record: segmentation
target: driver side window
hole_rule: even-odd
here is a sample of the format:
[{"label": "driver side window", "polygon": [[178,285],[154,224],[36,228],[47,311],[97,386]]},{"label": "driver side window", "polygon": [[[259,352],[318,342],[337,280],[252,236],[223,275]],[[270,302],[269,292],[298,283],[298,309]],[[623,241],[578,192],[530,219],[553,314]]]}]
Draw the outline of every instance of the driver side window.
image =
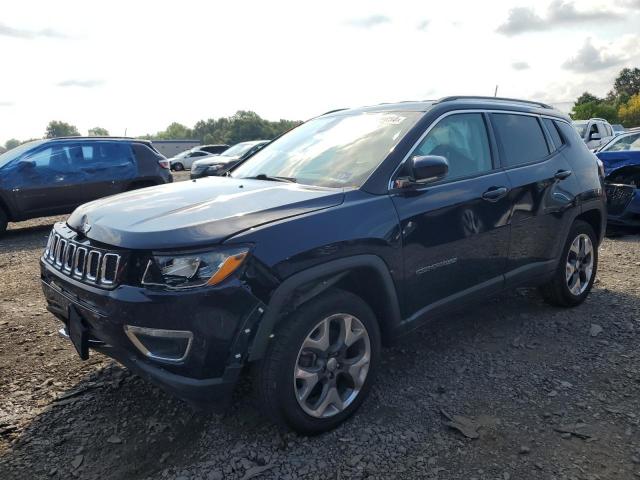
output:
[{"label": "driver side window", "polygon": [[469,177],[488,172],[492,170],[492,163],[488,137],[484,119],[481,113],[462,113],[448,116],[437,123],[420,143],[413,152],[412,156],[436,155],[445,157],[449,164],[449,172],[447,176],[447,180]]}]

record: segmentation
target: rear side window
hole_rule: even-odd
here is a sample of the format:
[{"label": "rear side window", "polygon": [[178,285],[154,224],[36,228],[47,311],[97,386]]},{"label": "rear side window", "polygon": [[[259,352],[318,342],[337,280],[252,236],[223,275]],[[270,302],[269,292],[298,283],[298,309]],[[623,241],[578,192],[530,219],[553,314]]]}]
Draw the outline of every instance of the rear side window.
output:
[{"label": "rear side window", "polygon": [[502,162],[503,166],[508,167],[535,162],[544,159],[550,152],[540,124],[536,116],[525,115],[494,113],[492,116],[492,123],[502,147]]},{"label": "rear side window", "polygon": [[559,149],[564,143],[559,133],[555,123],[552,119],[545,118],[542,120],[545,126],[552,138],[555,149]]},{"label": "rear side window", "polygon": [[570,143],[573,141],[579,144],[584,144],[582,137],[578,133],[573,127],[565,122],[557,121],[553,123],[555,123],[560,132],[563,137],[564,143]]}]

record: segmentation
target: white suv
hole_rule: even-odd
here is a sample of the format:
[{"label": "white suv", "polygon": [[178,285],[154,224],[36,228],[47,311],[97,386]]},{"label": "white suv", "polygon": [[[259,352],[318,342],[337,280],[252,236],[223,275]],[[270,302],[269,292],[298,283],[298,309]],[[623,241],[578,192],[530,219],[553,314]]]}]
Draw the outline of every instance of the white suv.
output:
[{"label": "white suv", "polygon": [[572,123],[574,127],[580,136],[585,142],[588,148],[594,150],[607,143],[613,138],[614,132],[612,127],[607,120],[600,118],[592,118],[588,120],[577,120]]}]

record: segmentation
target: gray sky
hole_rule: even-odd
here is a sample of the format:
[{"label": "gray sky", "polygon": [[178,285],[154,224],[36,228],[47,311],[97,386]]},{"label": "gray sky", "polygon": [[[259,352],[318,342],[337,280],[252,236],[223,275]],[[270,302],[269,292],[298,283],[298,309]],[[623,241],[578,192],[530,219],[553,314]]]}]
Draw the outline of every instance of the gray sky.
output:
[{"label": "gray sky", "polygon": [[556,102],[569,102],[585,90],[604,96],[620,68],[640,66],[640,0],[588,1],[405,1],[401,0],[301,1],[128,1],[112,0],[108,2],[23,0],[4,4],[0,18],[0,47],[3,69],[0,79],[0,142],[42,136],[49,120],[56,119],[74,123],[84,135],[90,127],[101,126],[118,135],[154,133],[176,120],[191,127],[197,120],[229,115],[240,109],[253,110],[267,119],[304,119],[334,108],[413,99],[426,99],[455,94],[492,95],[497,83],[500,95]]}]

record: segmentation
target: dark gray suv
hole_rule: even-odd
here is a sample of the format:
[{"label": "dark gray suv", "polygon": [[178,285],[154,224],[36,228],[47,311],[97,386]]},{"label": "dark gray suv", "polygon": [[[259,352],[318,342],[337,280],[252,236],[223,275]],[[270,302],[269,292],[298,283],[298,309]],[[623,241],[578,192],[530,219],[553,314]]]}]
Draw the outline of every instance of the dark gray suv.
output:
[{"label": "dark gray suv", "polygon": [[19,221],[38,217],[68,213],[79,205],[95,199],[139,188],[173,182],[168,160],[158,152],[149,141],[122,138],[100,137],[73,137],[29,142],[0,155],[0,235],[4,233],[9,221]]}]

